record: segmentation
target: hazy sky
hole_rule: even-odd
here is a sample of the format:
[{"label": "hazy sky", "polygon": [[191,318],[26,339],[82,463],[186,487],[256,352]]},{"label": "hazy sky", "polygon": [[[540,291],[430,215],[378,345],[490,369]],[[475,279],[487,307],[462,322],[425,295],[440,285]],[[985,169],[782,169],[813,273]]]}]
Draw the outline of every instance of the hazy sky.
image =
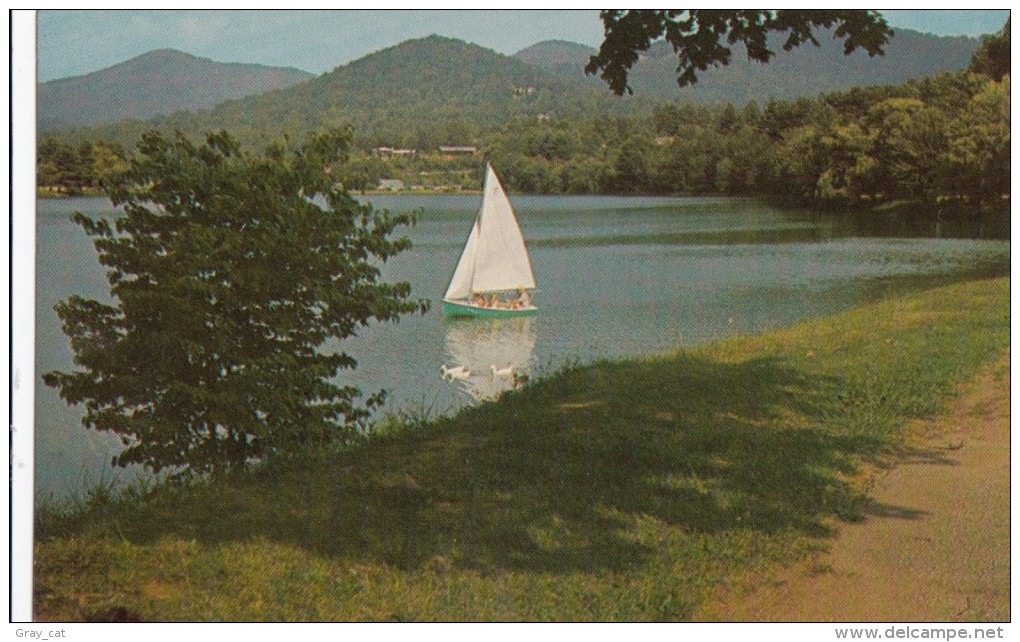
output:
[{"label": "hazy sky", "polygon": [[[541,40],[558,39],[598,46],[603,34],[597,10],[462,10],[296,11],[180,10],[158,11],[120,10],[116,11],[40,11],[37,20],[39,81],[44,81],[102,69],[154,49],[171,48],[223,62],[242,62],[295,67],[318,75],[364,55],[410,38],[437,34],[462,39],[509,55]],[[976,35],[998,31],[1009,14],[1008,10],[900,10],[883,12],[890,25],[942,35]]]}]

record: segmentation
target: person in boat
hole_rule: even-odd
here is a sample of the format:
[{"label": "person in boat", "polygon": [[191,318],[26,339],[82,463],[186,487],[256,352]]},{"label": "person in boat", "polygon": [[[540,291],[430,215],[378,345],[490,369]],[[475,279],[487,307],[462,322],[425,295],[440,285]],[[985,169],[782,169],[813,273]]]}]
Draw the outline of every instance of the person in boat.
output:
[{"label": "person in boat", "polygon": [[480,307],[487,307],[487,303],[485,299],[481,293],[475,293],[473,299],[473,305]]},{"label": "person in boat", "polygon": [[490,297],[488,303],[488,307],[495,308],[499,308],[499,299],[496,293],[492,293]]},{"label": "person in boat", "polygon": [[518,288],[518,296],[516,300],[517,307],[522,308],[531,306],[531,299],[530,295],[526,289],[522,288]]}]

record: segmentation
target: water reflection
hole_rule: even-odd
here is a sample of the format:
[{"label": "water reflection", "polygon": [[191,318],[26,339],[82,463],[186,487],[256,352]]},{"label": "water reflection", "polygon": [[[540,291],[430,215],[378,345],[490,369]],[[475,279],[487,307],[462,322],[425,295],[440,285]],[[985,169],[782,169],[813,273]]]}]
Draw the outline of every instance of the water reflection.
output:
[{"label": "water reflection", "polygon": [[454,386],[476,400],[491,399],[519,384],[522,379],[530,374],[536,337],[531,316],[501,319],[451,319],[445,322],[445,343],[444,358],[446,362],[441,367],[441,375]]}]

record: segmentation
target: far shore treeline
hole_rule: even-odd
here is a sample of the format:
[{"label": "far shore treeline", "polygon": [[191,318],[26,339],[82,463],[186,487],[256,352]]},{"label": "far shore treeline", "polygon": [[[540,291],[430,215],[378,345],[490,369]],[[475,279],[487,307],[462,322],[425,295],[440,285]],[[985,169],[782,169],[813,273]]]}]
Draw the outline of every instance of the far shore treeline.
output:
[{"label": "far shore treeline", "polygon": [[[495,165],[509,191],[545,194],[716,194],[762,196],[804,205],[851,206],[906,201],[943,211],[989,207],[1010,195],[1010,83],[1008,70],[988,61],[997,39],[1008,38],[1008,24],[1003,36],[986,37],[967,71],[948,72],[895,85],[856,88],[811,98],[707,106],[689,102],[663,102],[639,115],[602,114],[555,117],[516,116],[487,128],[449,116],[440,135],[423,136],[410,126],[385,138],[355,135],[353,154],[341,173],[351,190],[373,190],[386,178],[409,189],[460,191],[481,185],[482,157]],[[83,131],[47,134],[38,144],[38,184],[42,195],[99,193],[105,175],[127,168],[127,150],[116,140],[83,138]],[[245,123],[223,124],[244,143],[261,146],[260,141],[245,138]],[[456,153],[442,152],[436,142],[442,140],[469,148]],[[287,134],[292,141],[300,132]]]}]

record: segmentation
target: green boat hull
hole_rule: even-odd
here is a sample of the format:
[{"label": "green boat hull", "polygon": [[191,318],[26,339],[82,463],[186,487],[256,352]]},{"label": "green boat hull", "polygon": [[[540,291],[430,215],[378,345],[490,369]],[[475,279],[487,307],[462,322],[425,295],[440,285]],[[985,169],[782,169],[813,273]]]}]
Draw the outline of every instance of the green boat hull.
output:
[{"label": "green boat hull", "polygon": [[512,309],[506,308],[488,308],[480,307],[464,303],[447,300],[443,299],[443,313],[444,317],[469,317],[496,318],[515,317],[535,315],[537,312],[537,308],[533,306],[525,308]]}]

